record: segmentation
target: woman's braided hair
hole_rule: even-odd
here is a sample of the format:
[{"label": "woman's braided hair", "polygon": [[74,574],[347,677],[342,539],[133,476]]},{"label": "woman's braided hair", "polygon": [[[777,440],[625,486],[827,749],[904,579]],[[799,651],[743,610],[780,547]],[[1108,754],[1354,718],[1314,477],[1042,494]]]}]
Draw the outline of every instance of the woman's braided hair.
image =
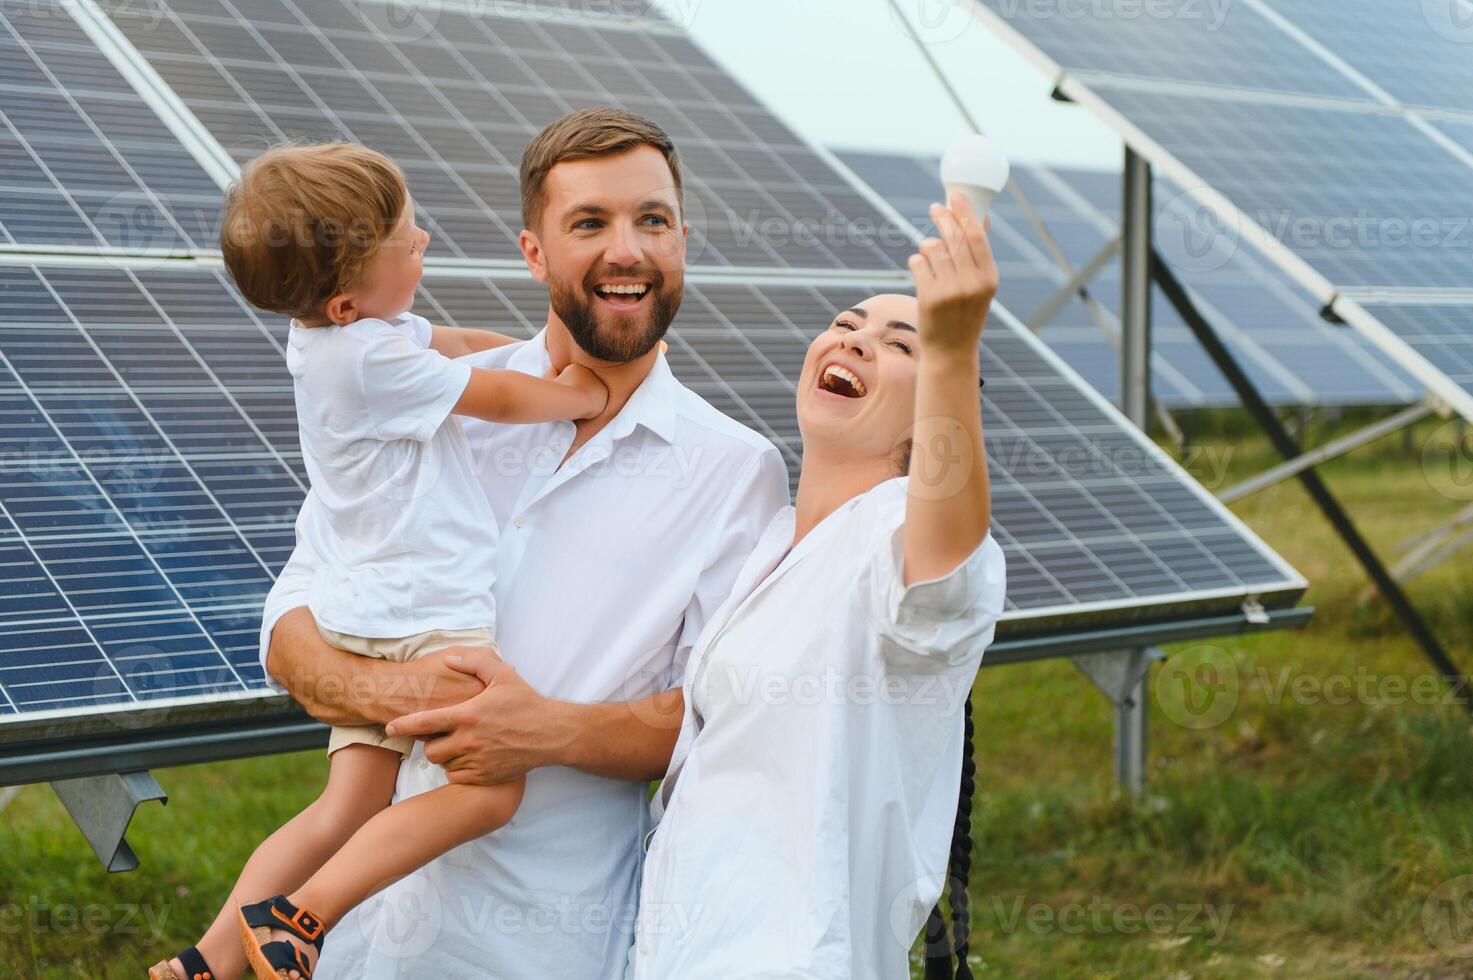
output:
[{"label": "woman's braided hair", "polygon": [[967,958],[969,949],[969,901],[968,888],[972,850],[971,821],[976,769],[973,753],[974,730],[971,703],[969,698],[964,704],[964,731],[960,789],[949,860],[947,892],[951,910],[950,929],[943,917],[939,901],[931,911],[924,930],[925,952],[925,980],[973,980]]}]

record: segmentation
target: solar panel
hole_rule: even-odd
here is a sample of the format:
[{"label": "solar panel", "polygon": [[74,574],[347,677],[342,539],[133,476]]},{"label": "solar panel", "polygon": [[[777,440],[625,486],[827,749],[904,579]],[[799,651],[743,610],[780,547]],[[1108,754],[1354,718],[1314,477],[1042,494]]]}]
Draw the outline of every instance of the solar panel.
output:
[{"label": "solar panel", "polygon": [[[27,720],[195,701],[242,702],[266,695],[253,632],[265,593],[291,548],[293,520],[305,488],[278,325],[265,322],[242,303],[219,271],[0,266],[0,451],[9,463],[0,479],[0,561],[12,586],[0,604],[0,690],[6,714]],[[1024,631],[1195,611],[1229,611],[1253,595],[1271,606],[1290,604],[1305,586],[1298,576],[1181,471],[1081,385],[1032,337],[1000,316],[985,338],[986,420],[993,471],[996,525],[1010,561],[1009,622]],[[815,287],[692,283],[670,338],[670,362],[682,380],[732,416],[771,436],[796,474],[802,453],[793,407],[795,378],[808,343],[839,309],[893,284]],[[421,290],[420,310],[454,322],[529,334],[545,320],[546,290],[526,279],[435,278]]]},{"label": "solar panel", "polygon": [[116,71],[104,55],[59,6],[7,4],[0,8],[0,244],[12,246],[150,249],[181,253],[214,246],[219,193],[215,183]]},{"label": "solar panel", "polygon": [[1308,0],[1268,0],[1268,5],[1398,101],[1409,105],[1473,111],[1473,63],[1468,46],[1473,42],[1473,11],[1461,0],[1438,2],[1383,2],[1379,0],[1344,0],[1331,4]]},{"label": "solar panel", "polygon": [[[1266,255],[1427,388],[1465,415],[1473,416],[1473,388],[1455,379],[1458,361],[1433,344],[1433,359],[1378,316],[1383,309],[1403,327],[1407,317],[1388,310],[1466,291],[1473,271],[1473,164],[1467,47],[1473,36],[1467,2],[1382,4],[1361,0],[1333,7],[1302,0],[1255,0],[1227,16],[1237,27],[1207,34],[1177,17],[1154,17],[1157,46],[1146,47],[1122,35],[1118,24],[1096,10],[1062,23],[1034,5],[977,0],[973,11],[1052,76],[1064,96],[1087,105],[1141,153],[1223,223],[1215,233],[1230,250],[1242,239],[1261,245]],[[1237,34],[1272,27],[1259,79],[1208,78],[1212,72],[1231,72],[1243,53]],[[1212,68],[1163,64],[1160,48],[1192,50]],[[1327,71],[1350,88],[1335,92],[1321,82]]]},{"label": "solar panel", "polygon": [[[184,0],[146,10],[66,8],[47,18],[5,11],[0,82],[7,132],[48,137],[48,124],[68,137],[0,151],[0,222],[16,251],[27,220],[83,253],[68,260],[33,254],[0,261],[0,561],[13,585],[0,602],[0,736],[49,729],[73,734],[256,714],[272,704],[255,651],[261,600],[294,545],[293,520],[307,486],[283,355],[286,324],[248,309],[213,262],[107,260],[107,234],[65,238],[66,220],[36,210],[97,194],[142,193],[188,247],[212,243],[222,166],[285,136],[352,138],[382,147],[403,164],[441,252],[460,261],[430,269],[416,307],[431,319],[530,336],[545,323],[547,293],[519,270],[516,163],[528,138],[572,107],[609,101],[653,117],[672,133],[687,167],[691,265],[684,305],[669,338],[675,373],[720,409],[770,437],[796,474],[802,451],[793,388],[808,342],[840,306],[897,286],[911,231],[786,127],[641,0],[601,17],[573,17],[560,0],[501,5],[485,14],[432,3],[412,23],[380,23],[376,5],[327,0]],[[986,401],[998,530],[1012,565],[1006,630],[1032,635],[1143,621],[1156,624],[1234,612],[1249,598],[1286,608],[1304,591],[1304,581],[1000,308],[986,340]],[[107,184],[109,168],[75,163],[82,131],[139,179],[132,189]],[[48,183],[9,177],[21,157],[45,165]],[[173,158],[196,151],[206,167]]]},{"label": "solar panel", "polygon": [[[1362,336],[1322,321],[1312,297],[1243,246],[1219,257],[1193,252],[1193,215],[1169,180],[1156,180],[1156,245],[1182,276],[1267,398],[1275,404],[1356,405],[1402,404],[1417,399],[1421,389]],[[1012,174],[1059,248],[1076,269],[1088,262],[1118,231],[1121,189],[1120,174],[1017,166]],[[1000,299],[1027,322],[1048,304],[1068,279],[1020,204],[1006,192],[993,205],[991,239],[1002,271]],[[1168,303],[1158,296],[1153,306],[1153,377],[1156,397],[1170,409],[1237,405],[1238,398]],[[935,157],[852,152],[839,154],[842,160],[917,226],[931,230],[926,208],[940,194]],[[1040,336],[1096,388],[1112,399],[1118,396],[1119,368],[1113,345],[1081,301],[1073,300],[1043,327]],[[1120,265],[1115,258],[1088,283],[1108,324],[1118,331]]]},{"label": "solar panel", "polygon": [[1464,303],[1367,304],[1367,309],[1404,344],[1454,383],[1466,390],[1473,391],[1473,304]]},{"label": "solar panel", "polygon": [[430,229],[446,252],[459,258],[520,260],[516,239],[521,226],[516,167],[526,142],[543,127],[572,108],[609,102],[660,121],[675,140],[687,167],[687,196],[691,219],[690,263],[711,265],[813,268],[892,268],[908,254],[910,240],[672,26],[639,21],[635,30],[617,18],[543,19],[514,16],[516,5],[496,7],[485,17],[447,7],[430,13],[421,36],[396,41],[370,31],[372,5],[326,0],[310,4],[281,0],[203,0],[164,9],[158,24],[120,12],[113,20],[237,161],[251,157],[269,142],[291,137],[352,139],[382,149],[402,165]]}]

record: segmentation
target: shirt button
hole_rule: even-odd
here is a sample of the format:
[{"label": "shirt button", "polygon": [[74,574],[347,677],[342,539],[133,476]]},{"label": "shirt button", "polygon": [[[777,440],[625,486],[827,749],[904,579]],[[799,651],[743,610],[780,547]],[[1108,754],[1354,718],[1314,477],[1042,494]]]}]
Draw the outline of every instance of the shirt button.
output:
[{"label": "shirt button", "polygon": [[525,519],[519,517],[514,522],[516,527],[520,529],[525,526]]}]

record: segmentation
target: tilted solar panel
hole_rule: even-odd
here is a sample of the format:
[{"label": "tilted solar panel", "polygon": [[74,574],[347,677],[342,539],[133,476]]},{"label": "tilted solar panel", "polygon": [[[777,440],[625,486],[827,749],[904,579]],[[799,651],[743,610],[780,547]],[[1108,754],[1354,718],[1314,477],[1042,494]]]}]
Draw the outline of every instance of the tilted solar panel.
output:
[{"label": "tilted solar panel", "polygon": [[[1244,246],[1219,255],[1197,252],[1192,210],[1181,208],[1181,192],[1163,178],[1156,179],[1156,245],[1179,272],[1267,398],[1276,404],[1351,405],[1402,404],[1416,399],[1421,389],[1363,337],[1323,321],[1311,296]],[[1119,173],[1014,166],[1013,176],[1057,245],[1076,269],[1083,266],[1119,231],[1121,184]],[[1023,208],[1007,191],[993,205],[991,239],[1003,273],[999,298],[1028,323],[1069,280]],[[1158,295],[1153,306],[1153,372],[1156,397],[1171,408],[1237,405],[1238,398],[1171,307]],[[929,231],[928,206],[939,194],[938,158],[846,151],[840,158],[913,222]],[[1119,389],[1119,363],[1113,344],[1080,301],[1073,300],[1050,319],[1039,335],[1091,384],[1113,400]],[[1120,262],[1115,257],[1087,285],[1108,324],[1118,332]]]},{"label": "tilted solar panel", "polygon": [[[220,272],[0,266],[0,452],[8,463],[0,483],[0,560],[13,587],[0,605],[0,690],[5,712],[30,719],[195,700],[244,701],[266,694],[255,652],[260,602],[292,546],[292,522],[305,489],[278,324],[266,323],[243,305]],[[1182,472],[1082,386],[1038,342],[1000,315],[985,335],[986,419],[994,483],[996,530],[1010,558],[1009,629],[1031,632],[1100,622],[1233,610],[1251,595],[1271,606],[1291,604],[1304,587],[1299,577]],[[893,284],[814,287],[692,283],[670,338],[670,364],[683,381],[728,413],[774,438],[796,474],[802,453],[793,409],[794,381],[808,343],[843,308]],[[546,319],[546,290],[526,280],[430,278],[422,290],[420,310],[443,319],[527,334]]]},{"label": "tilted solar panel", "polygon": [[[1186,191],[1224,250],[1248,240],[1423,386],[1465,416],[1473,416],[1473,392],[1444,346],[1406,341],[1405,317],[1390,313],[1400,327],[1378,320],[1379,311],[1404,304],[1466,303],[1473,269],[1473,105],[1469,95],[1473,9],[1465,0],[1430,3],[1324,5],[1305,0],[1255,0],[1223,8],[1219,28],[1204,32],[1184,11],[1200,5],[1172,0],[1146,19],[1157,44],[1146,46],[1121,35],[1121,26],[1096,11],[1063,20],[1036,5],[976,0],[972,11],[1054,78],[1061,94],[1087,106]],[[1247,34],[1269,38],[1251,59],[1253,77],[1236,78]],[[1207,69],[1175,57],[1179,51],[1193,51]]]},{"label": "tilted solar panel", "polygon": [[219,191],[214,182],[59,5],[7,4],[0,8],[0,246],[156,249],[180,253],[215,247]]},{"label": "tilted solar panel", "polygon": [[673,137],[687,166],[691,264],[811,268],[891,268],[908,255],[910,240],[672,26],[598,17],[566,22],[517,16],[474,16],[448,7],[434,11],[420,36],[400,40],[371,32],[373,4],[279,0],[201,0],[169,9],[157,24],[119,12],[113,20],[237,161],[282,138],[349,139],[382,149],[403,166],[429,228],[447,253],[460,258],[520,259],[515,237],[522,227],[516,170],[524,146],[537,131],[571,109],[608,102],[657,120]]}]

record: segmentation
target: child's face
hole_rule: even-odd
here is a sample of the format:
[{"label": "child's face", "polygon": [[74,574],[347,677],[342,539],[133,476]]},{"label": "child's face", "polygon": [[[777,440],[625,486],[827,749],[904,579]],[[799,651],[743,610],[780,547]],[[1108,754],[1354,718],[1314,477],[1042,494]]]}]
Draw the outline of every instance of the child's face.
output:
[{"label": "child's face", "polygon": [[412,199],[407,201],[396,225],[365,268],[358,285],[349,291],[356,318],[370,317],[387,320],[406,311],[413,305],[415,292],[421,280],[423,257],[430,240],[429,234],[415,224],[415,215]]}]

